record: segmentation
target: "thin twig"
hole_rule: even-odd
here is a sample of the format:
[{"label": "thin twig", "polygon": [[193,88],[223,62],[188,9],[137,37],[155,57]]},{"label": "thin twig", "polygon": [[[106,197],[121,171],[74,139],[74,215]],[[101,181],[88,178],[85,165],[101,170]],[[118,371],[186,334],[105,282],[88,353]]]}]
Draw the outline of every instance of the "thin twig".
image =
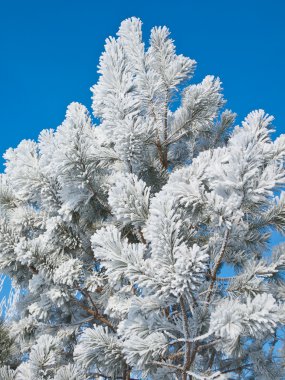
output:
[{"label": "thin twig", "polygon": [[194,338],[190,338],[184,339],[186,338],[180,338],[170,342],[170,344],[173,344],[183,342],[183,343],[187,342],[191,343],[196,342],[203,340],[207,338],[213,334],[212,332],[209,332],[202,335],[198,336]]},{"label": "thin twig", "polygon": [[217,273],[223,258],[228,240],[229,236],[229,229],[227,229],[225,233],[221,249],[219,254],[215,265],[211,274],[211,282],[209,287],[208,292],[206,299],[206,302],[209,303],[210,301],[214,286],[217,277]]},{"label": "thin twig", "polygon": [[93,316],[94,316],[94,318],[98,320],[102,323],[106,325],[114,332],[116,332],[116,330],[114,327],[107,318],[100,314],[96,311],[93,310],[87,306],[83,304],[74,298],[73,297],[72,301],[89,314]]},{"label": "thin twig", "polygon": [[184,358],[183,371],[182,380],[187,380],[187,376],[186,372],[189,368],[190,364],[191,343],[188,341],[190,337],[188,322],[187,314],[183,297],[181,297],[180,300],[180,304],[182,315],[183,328],[184,332],[185,344],[185,353]]},{"label": "thin twig", "polygon": [[[186,370],[186,377],[187,375],[187,374],[198,380],[212,380],[216,379],[220,376],[221,372],[219,371],[218,371],[213,374],[209,376],[208,375],[204,375],[198,374],[188,370],[187,372]],[[184,373],[184,369],[181,367],[167,363],[155,361],[151,363],[158,365],[159,366],[163,366],[171,369],[175,369],[183,373]]]}]

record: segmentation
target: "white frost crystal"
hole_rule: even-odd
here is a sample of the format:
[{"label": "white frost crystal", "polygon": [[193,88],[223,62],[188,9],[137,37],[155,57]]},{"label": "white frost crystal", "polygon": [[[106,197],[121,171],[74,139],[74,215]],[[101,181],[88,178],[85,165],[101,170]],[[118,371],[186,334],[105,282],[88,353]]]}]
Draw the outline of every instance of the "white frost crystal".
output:
[{"label": "white frost crystal", "polygon": [[65,119],[57,129],[41,131],[38,141],[25,140],[5,154],[5,173],[0,176],[0,271],[11,278],[15,290],[0,307],[6,303],[5,324],[11,338],[11,354],[6,362],[0,363],[0,378],[4,380],[128,380],[132,379],[167,380],[284,379],[285,265],[285,244],[272,248],[270,244],[272,231],[285,235],[285,136],[272,140],[272,117],[261,110],[252,111],[239,126],[235,126],[235,113],[225,110],[221,79],[208,75],[199,83],[190,83],[197,62],[178,53],[166,27],[153,27],[148,45],[142,38],[142,22],[134,17],[122,22],[116,37],[108,37],[99,65],[99,80],[92,88],[92,106],[97,126],[84,105],[74,102],[68,106]]}]

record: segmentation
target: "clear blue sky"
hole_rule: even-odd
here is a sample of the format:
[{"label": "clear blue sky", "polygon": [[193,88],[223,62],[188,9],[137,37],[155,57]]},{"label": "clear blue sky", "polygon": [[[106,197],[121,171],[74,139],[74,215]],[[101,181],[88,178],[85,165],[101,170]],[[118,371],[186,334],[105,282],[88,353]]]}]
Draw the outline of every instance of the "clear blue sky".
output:
[{"label": "clear blue sky", "polygon": [[103,48],[105,38],[115,34],[121,21],[130,16],[140,17],[144,23],[145,39],[153,25],[168,25],[176,42],[178,52],[195,59],[198,63],[197,70],[192,82],[201,80],[207,74],[217,75],[223,80],[225,96],[228,100],[228,106],[242,118],[252,109],[263,108],[276,117],[275,124],[279,133],[284,132],[285,120],[284,92],[285,88],[285,0],[186,0],[182,1],[116,0],[103,1],[91,0],[0,0],[0,126],[1,130],[0,147],[1,156],[9,146],[15,146],[24,138],[36,138],[41,130],[47,128],[56,128],[63,120],[66,107],[71,101],[80,101],[90,108],[90,88],[97,80],[97,64]]}]

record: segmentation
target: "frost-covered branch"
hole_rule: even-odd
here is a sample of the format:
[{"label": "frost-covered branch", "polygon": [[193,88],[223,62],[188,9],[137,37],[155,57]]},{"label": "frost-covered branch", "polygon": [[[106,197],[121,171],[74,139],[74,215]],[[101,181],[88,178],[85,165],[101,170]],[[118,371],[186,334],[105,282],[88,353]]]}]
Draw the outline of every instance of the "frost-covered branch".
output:
[{"label": "frost-covered branch", "polygon": [[122,22],[116,36],[107,39],[99,64],[99,80],[92,88],[92,109],[98,126],[84,105],[74,102],[69,105],[62,124],[54,130],[42,130],[37,141],[25,140],[5,153],[5,173],[0,176],[0,271],[12,280],[12,294],[0,304],[5,320],[2,341],[7,350],[1,357],[0,377],[6,380],[85,380],[90,379],[135,380],[208,380],[245,379],[284,380],[285,357],[278,351],[284,342],[285,304],[285,243],[272,248],[271,239],[273,231],[285,235],[285,136],[273,139],[272,117],[262,110],[251,111],[239,126],[235,126],[235,113],[224,108],[221,79],[208,75],[199,83],[191,82],[196,62],[178,53],[167,27],[153,27],[148,45],[144,41],[141,19],[133,17]]}]

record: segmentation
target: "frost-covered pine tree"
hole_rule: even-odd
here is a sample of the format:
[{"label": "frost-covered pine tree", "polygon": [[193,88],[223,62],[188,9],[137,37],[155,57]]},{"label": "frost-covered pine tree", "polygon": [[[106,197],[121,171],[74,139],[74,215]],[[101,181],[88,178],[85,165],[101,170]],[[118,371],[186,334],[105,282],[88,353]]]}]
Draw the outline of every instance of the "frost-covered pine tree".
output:
[{"label": "frost-covered pine tree", "polygon": [[100,58],[98,83],[92,88],[94,122],[84,106],[78,103],[69,104],[64,122],[55,130],[43,130],[37,142],[25,140],[5,153],[6,169],[1,177],[0,206],[1,215],[0,238],[0,269],[13,280],[14,302],[5,319],[16,349],[0,372],[1,379],[12,380],[163,379],[167,380],[284,379],[284,351],[282,347],[285,317],[285,244],[272,248],[271,237],[273,230],[285,235],[285,168],[285,135],[272,140],[272,118],[262,110],[252,111],[239,126],[235,126],[235,114],[225,108],[220,79],[209,75],[199,84],[190,83],[196,62],[177,53],[167,27],[152,28],[149,44],[143,43],[140,19],[132,18],[122,22],[116,37],[107,39],[104,52]]}]

